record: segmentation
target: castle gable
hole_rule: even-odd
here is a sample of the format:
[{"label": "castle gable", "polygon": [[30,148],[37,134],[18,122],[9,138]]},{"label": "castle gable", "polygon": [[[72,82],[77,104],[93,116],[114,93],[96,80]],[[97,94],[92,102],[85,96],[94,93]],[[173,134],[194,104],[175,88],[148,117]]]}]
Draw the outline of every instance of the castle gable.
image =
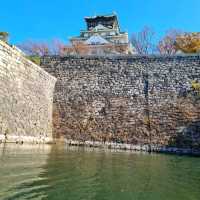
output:
[{"label": "castle gable", "polygon": [[106,44],[110,43],[99,35],[97,34],[92,36],[87,40],[86,39],[85,44],[94,45],[99,45]]}]

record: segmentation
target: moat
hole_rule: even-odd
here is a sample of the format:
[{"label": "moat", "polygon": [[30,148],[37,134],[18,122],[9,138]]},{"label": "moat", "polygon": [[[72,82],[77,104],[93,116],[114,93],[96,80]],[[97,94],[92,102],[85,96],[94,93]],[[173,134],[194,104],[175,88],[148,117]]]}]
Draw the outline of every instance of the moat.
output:
[{"label": "moat", "polygon": [[125,152],[118,151],[76,147],[41,145],[22,145],[0,144],[0,200],[22,200],[26,199],[37,200],[79,200],[77,199],[86,200],[139,200],[198,200],[200,195],[200,159],[191,157],[183,156],[156,154]]}]

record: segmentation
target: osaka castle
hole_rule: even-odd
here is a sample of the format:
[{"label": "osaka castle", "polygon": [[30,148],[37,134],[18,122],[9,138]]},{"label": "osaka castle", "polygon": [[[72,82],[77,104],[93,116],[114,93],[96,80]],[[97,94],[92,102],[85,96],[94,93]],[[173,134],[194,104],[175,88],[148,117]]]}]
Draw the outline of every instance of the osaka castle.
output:
[{"label": "osaka castle", "polygon": [[63,50],[69,53],[73,54],[74,52],[80,54],[95,55],[95,54],[99,55],[104,54],[134,54],[136,53],[134,49],[130,43],[129,44],[128,34],[127,32],[123,32],[121,31],[117,15],[116,14],[113,14],[109,15],[100,15],[89,17],[85,17],[86,26],[86,30],[81,30],[79,36],[70,38],[71,46],[72,47],[66,46]]}]

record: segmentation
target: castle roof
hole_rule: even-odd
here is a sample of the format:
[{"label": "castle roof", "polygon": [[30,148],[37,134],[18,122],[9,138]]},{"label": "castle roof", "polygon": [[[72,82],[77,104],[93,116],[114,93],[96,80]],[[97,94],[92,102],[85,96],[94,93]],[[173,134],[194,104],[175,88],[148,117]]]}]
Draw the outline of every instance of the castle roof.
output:
[{"label": "castle roof", "polygon": [[100,24],[108,28],[113,28],[118,27],[119,29],[119,26],[118,19],[116,14],[113,14],[109,15],[100,15],[89,17],[85,17],[85,19],[87,26],[88,30],[95,27]]},{"label": "castle roof", "polygon": [[110,14],[108,15],[98,15],[85,17],[86,22],[88,20],[93,20],[99,18],[114,18],[118,16],[115,14]]},{"label": "castle roof", "polygon": [[104,30],[109,29],[101,24],[100,24],[98,25],[93,29],[96,30]]},{"label": "castle roof", "polygon": [[103,38],[98,34],[96,34],[92,36],[87,40],[86,39],[85,44],[91,45],[95,45],[108,44],[109,42]]}]

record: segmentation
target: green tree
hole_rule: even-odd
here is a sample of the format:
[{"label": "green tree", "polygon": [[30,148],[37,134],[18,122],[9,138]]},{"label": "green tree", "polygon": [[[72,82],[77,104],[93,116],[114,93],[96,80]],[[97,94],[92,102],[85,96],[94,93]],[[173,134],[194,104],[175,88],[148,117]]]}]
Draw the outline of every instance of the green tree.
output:
[{"label": "green tree", "polygon": [[8,32],[0,32],[0,40],[1,40],[7,43],[8,42],[9,34]]}]

